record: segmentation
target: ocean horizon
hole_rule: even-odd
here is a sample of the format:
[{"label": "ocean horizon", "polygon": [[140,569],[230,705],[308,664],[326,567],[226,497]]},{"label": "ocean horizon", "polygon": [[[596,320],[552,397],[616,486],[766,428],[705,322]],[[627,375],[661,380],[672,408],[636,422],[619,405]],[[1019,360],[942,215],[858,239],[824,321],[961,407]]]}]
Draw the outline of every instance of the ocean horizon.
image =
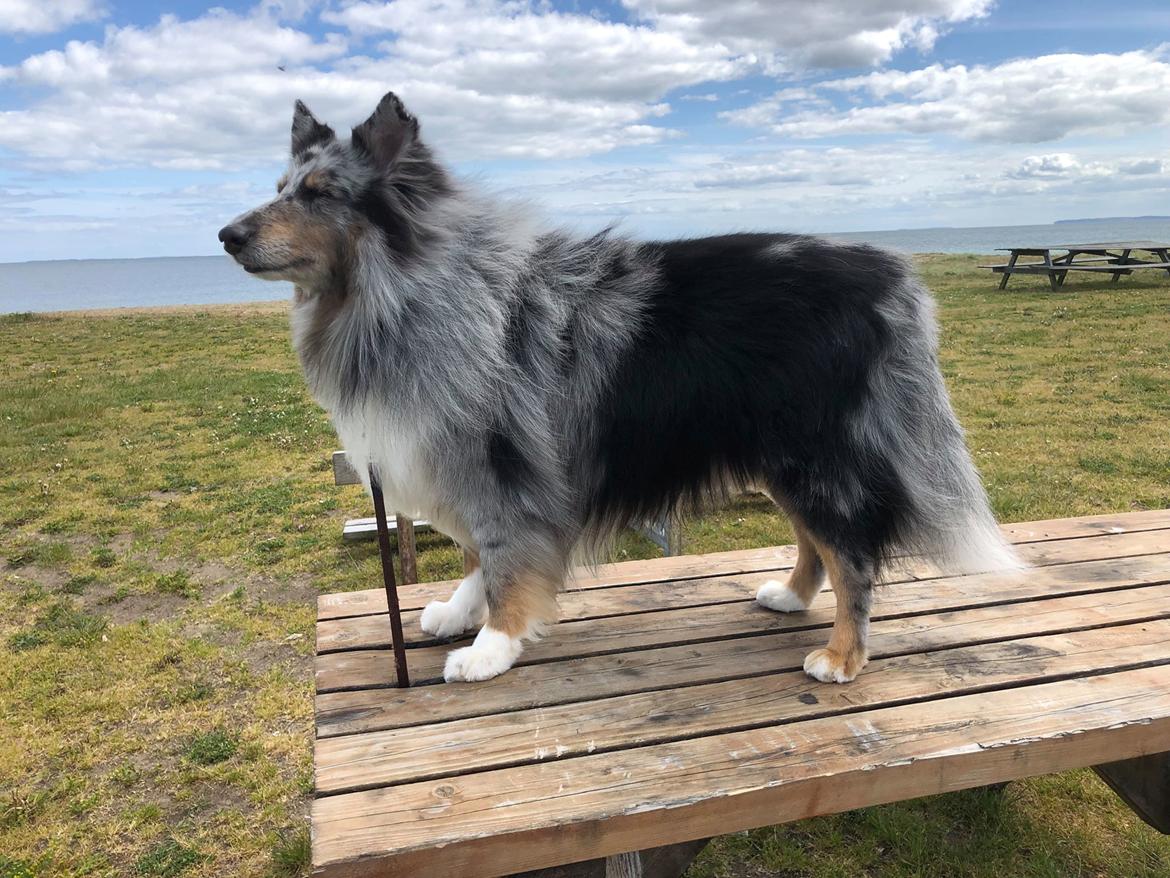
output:
[{"label": "ocean horizon", "polygon": [[[291,283],[262,281],[245,273],[226,255],[209,256],[152,257],[129,259],[74,259],[0,263],[0,313],[43,312],[184,305],[205,305],[279,300],[291,298]],[[1170,242],[1170,216],[1071,220],[1041,225],[924,228],[823,234],[828,238],[869,243],[907,253],[964,253],[989,254],[1006,247],[1057,247],[1064,244],[1135,240]]]}]

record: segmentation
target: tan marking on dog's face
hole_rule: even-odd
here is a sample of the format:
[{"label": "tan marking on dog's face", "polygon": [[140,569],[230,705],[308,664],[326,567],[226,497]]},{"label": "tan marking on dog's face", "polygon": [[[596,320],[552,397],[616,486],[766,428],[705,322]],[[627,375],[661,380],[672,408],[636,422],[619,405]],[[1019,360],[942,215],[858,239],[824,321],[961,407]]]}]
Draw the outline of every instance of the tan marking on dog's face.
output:
[{"label": "tan marking on dog's face", "polygon": [[517,575],[495,594],[488,594],[489,611],[488,626],[516,638],[523,637],[556,620],[557,614],[556,595],[560,584],[534,572],[528,571]]},{"label": "tan marking on dog's face", "polygon": [[329,181],[328,175],[320,170],[313,171],[306,175],[302,181],[302,185],[308,190],[315,192],[320,192],[325,189]]},{"label": "tan marking on dog's face", "polygon": [[338,276],[350,244],[350,237],[326,217],[315,215],[293,199],[279,199],[256,212],[251,218],[255,231],[245,262],[246,267],[253,266],[266,277],[288,280],[311,290],[317,290]]}]

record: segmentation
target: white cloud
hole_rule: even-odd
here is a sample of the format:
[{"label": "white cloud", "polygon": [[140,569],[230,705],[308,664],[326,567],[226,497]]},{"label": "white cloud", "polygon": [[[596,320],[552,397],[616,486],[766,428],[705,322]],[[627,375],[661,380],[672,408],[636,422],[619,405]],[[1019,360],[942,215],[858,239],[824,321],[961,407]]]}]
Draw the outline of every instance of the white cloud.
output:
[{"label": "white cloud", "polygon": [[411,73],[485,94],[525,94],[597,100],[657,100],[672,88],[693,83],[727,79],[746,71],[746,65],[715,40],[694,46],[675,34],[572,14],[533,10],[527,3],[498,0],[399,0],[390,4],[361,2],[322,15],[323,20],[366,34],[394,33],[394,42],[380,47]]},{"label": "white cloud", "polygon": [[1025,143],[1053,141],[1076,134],[1112,134],[1170,123],[1170,67],[1164,49],[1113,54],[1058,54],[1011,61],[994,67],[934,65],[913,71],[886,71],[820,83],[811,89],[822,98],[834,95],[869,105],[844,107],[800,105],[784,92],[750,107],[724,114],[726,119],[746,125],[763,126],[778,135],[807,138],[862,134],[945,134],[973,140]]},{"label": "white cloud", "polygon": [[624,4],[663,31],[680,34],[695,44],[721,40],[739,52],[755,52],[768,59],[771,69],[802,67],[839,68],[877,65],[890,59],[897,52],[911,45],[925,52],[931,49],[940,32],[948,24],[985,16],[992,6],[994,0],[836,0],[832,2],[809,2],[805,0],[744,0],[722,3],[709,0],[623,0]]},{"label": "white cloud", "polygon": [[39,34],[55,32],[76,23],[99,19],[105,15],[104,5],[96,0],[0,0],[0,33]]},{"label": "white cloud", "polygon": [[52,89],[52,95],[26,108],[0,113],[0,144],[40,162],[73,169],[148,164],[164,168],[223,168],[276,160],[283,152],[291,103],[299,96],[340,131],[364,118],[388,88],[399,92],[422,121],[425,135],[447,155],[571,157],[660,141],[677,133],[657,121],[670,110],[661,99],[673,88],[736,76],[745,66],[720,46],[694,47],[675,35],[568,14],[534,11],[528,4],[495,0],[401,0],[393,4],[356,3],[323,14],[326,21],[358,31],[377,49],[369,54],[349,55],[351,38],[335,32],[318,39],[280,20],[290,5],[268,2],[245,16],[217,9],[188,22],[168,15],[151,27],[109,27],[102,42],[71,41],[64,49],[41,53],[0,71],[0,79],[12,85]]},{"label": "white cloud", "polygon": [[0,144],[36,164],[72,169],[146,165],[174,169],[211,169],[273,162],[282,154],[291,101],[299,96],[340,130],[361,120],[388,88],[399,92],[422,121],[425,134],[447,156],[481,159],[496,156],[565,158],[660,142],[679,134],[661,119],[671,111],[665,98],[675,90],[738,78],[761,67],[751,48],[762,38],[761,51],[814,61],[837,51],[851,39],[869,47],[857,57],[880,60],[908,41],[926,44],[945,22],[982,14],[989,0],[902,0],[893,10],[885,0],[850,0],[842,4],[808,4],[785,0],[780,8],[756,0],[701,7],[687,0],[666,0],[655,10],[636,0],[643,23],[630,24],[555,10],[538,0],[400,0],[390,3],[360,1],[325,7],[320,19],[339,31],[315,38],[294,22],[317,5],[313,0],[264,0],[248,15],[216,9],[189,21],[168,14],[151,26],[108,27],[102,40],[77,41],[0,69],[0,81],[33,97],[32,105],[0,112]]},{"label": "white cloud", "polygon": [[1008,176],[1018,179],[1043,178],[1058,178],[1071,176],[1078,173],[1082,170],[1082,165],[1075,156],[1069,153],[1050,154],[1026,157],[1018,167],[1008,172]]},{"label": "white cloud", "polygon": [[[297,84],[318,76],[312,64],[344,55],[348,46],[337,34],[318,41],[263,14],[240,16],[220,9],[189,22],[165,15],[154,27],[109,27],[102,43],[71,41],[64,48],[31,56],[15,67],[0,68],[0,76],[13,85],[52,90],[50,96],[29,107],[0,113],[0,144],[47,165],[72,169],[117,165],[172,165],[186,160],[214,168],[273,154],[286,123]],[[279,105],[285,118],[278,120],[271,111]]]},{"label": "white cloud", "polygon": [[1128,175],[1141,176],[1165,173],[1166,163],[1160,159],[1145,158],[1121,162],[1117,169],[1119,173]]}]

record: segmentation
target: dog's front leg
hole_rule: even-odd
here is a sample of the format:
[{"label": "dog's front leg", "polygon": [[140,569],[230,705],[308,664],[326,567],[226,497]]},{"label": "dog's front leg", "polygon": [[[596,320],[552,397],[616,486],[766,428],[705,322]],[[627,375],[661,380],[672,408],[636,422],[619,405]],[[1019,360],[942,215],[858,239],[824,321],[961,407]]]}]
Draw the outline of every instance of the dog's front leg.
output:
[{"label": "dog's front leg", "polygon": [[488,613],[487,620],[470,646],[452,651],[447,658],[443,675],[448,682],[487,680],[510,669],[522,653],[524,640],[538,637],[546,626],[556,620],[556,593],[560,587],[561,569],[557,564],[546,566],[523,559],[526,553],[505,546],[494,550],[483,547],[481,568]]},{"label": "dog's front leg", "polygon": [[466,576],[447,601],[436,600],[428,603],[421,614],[420,626],[424,632],[443,638],[454,637],[483,623],[487,608],[483,574],[477,555],[473,555],[475,566]]}]

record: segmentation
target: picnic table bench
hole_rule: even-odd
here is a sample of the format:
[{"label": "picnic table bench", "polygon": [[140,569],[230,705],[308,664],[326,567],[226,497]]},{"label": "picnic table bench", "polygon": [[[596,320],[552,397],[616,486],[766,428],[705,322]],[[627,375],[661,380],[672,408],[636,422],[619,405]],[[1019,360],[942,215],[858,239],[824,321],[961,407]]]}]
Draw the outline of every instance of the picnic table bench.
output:
[{"label": "picnic table bench", "polygon": [[[1012,274],[1047,274],[1053,291],[1061,287],[1070,271],[1079,271],[1112,274],[1111,282],[1116,283],[1122,275],[1127,275],[1139,270],[1165,270],[1170,275],[1170,244],[1151,241],[1132,241],[1055,245],[1044,247],[997,248],[997,252],[1010,252],[1008,263],[978,266],[1003,275],[999,287],[1004,290]],[[1155,259],[1137,259],[1131,256],[1134,251],[1152,253]],[[1040,262],[1017,263],[1019,256],[1040,256]],[[1052,256],[1056,251],[1064,251],[1062,255]]]},{"label": "picnic table bench", "polygon": [[608,564],[577,576],[561,599],[561,622],[502,677],[476,684],[443,684],[440,677],[448,648],[419,630],[419,612],[429,600],[448,597],[454,582],[404,585],[392,593],[400,606],[404,653],[415,685],[397,688],[386,588],[320,596],[317,621],[315,787],[312,815],[312,873],[321,876],[503,876],[535,870],[528,878],[677,877],[712,835],[1091,765],[1153,826],[1170,833],[1170,509],[1003,526],[1030,568],[1024,575],[941,576],[916,563],[877,593],[871,632],[871,661],[856,681],[845,686],[815,682],[800,670],[806,652],[823,644],[833,620],[833,594],[827,587],[806,612],[784,615],[757,606],[752,596],[763,581],[787,575],[797,554],[788,546]]}]

